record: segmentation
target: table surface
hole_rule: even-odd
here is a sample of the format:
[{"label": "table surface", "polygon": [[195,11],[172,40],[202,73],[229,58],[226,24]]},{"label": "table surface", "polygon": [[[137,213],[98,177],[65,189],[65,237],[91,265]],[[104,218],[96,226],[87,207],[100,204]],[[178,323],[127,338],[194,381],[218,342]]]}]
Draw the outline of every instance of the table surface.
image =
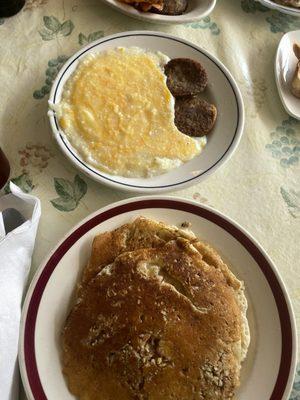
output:
[{"label": "table surface", "polygon": [[[12,167],[11,177],[16,184],[40,198],[42,203],[42,215],[34,253],[31,275],[48,252],[68,230],[90,213],[104,206],[133,195],[101,186],[80,173],[66,160],[53,142],[47,116],[47,100],[52,81],[65,60],[84,45],[103,36],[129,30],[160,30],[192,41],[216,55],[229,69],[239,84],[245,102],[246,116],[244,135],[234,157],[204,182],[173,194],[212,206],[235,220],[250,232],[263,246],[275,262],[287,286],[296,314],[299,330],[300,324],[300,287],[299,270],[300,248],[299,244],[300,222],[300,123],[286,114],[280,101],[274,79],[274,59],[277,46],[283,34],[288,31],[300,29],[300,19],[269,10],[252,0],[219,0],[213,14],[198,22],[184,25],[171,26],[147,24],[125,16],[111,9],[98,0],[27,0],[25,8],[16,16],[6,20],[0,19],[1,88],[0,107],[0,143],[8,157]],[[298,400],[300,395],[300,365],[291,399]],[[79,188],[80,195],[73,196],[74,184]]]}]

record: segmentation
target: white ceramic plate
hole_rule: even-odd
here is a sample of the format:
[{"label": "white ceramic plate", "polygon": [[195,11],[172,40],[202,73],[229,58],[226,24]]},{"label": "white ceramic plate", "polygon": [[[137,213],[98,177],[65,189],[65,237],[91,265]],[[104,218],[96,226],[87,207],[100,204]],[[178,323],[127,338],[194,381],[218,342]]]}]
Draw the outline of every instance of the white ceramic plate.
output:
[{"label": "white ceramic plate", "polygon": [[230,158],[237,146],[242,134],[244,123],[244,109],[241,94],[232,76],[222,63],[206,51],[188,41],[173,36],[158,32],[142,31],[138,32],[126,32],[107,37],[94,42],[83,48],[66,62],[60,71],[53,84],[49,99],[51,103],[57,104],[60,100],[64,84],[76,68],[78,61],[90,53],[100,52],[109,48],[114,48],[118,46],[136,46],[153,51],[161,51],[171,58],[180,57],[187,57],[200,61],[207,70],[209,82],[206,92],[210,100],[218,107],[218,117],[214,130],[208,135],[208,142],[203,152],[192,160],[169,172],[152,178],[129,178],[111,175],[100,171],[83,161],[64,136],[63,132],[60,128],[54,112],[49,113],[50,121],[54,136],[59,146],[68,159],[72,161],[75,166],[92,178],[99,182],[122,190],[151,193],[178,189],[192,185],[206,178],[220,167],[224,162]]},{"label": "white ceramic plate", "polygon": [[296,43],[300,44],[300,30],[288,32],[282,38],[279,44],[276,55],[275,62],[275,74],[276,82],[279,94],[284,107],[288,114],[295,118],[300,120],[300,99],[295,97],[291,92],[291,84],[292,80],[296,67],[297,61],[298,61],[293,51],[293,44]]},{"label": "white ceramic plate", "polygon": [[111,205],[92,214],[75,227],[59,244],[45,260],[33,280],[27,294],[23,309],[20,335],[19,360],[22,377],[28,400],[74,400],[73,396],[69,393],[61,371],[59,338],[62,327],[70,309],[75,285],[88,259],[93,238],[98,233],[115,228],[141,215],[178,225],[185,221],[190,221],[194,232],[201,238],[211,243],[223,256],[239,279],[245,282],[247,299],[249,304],[248,317],[252,338],[247,359],[243,365],[240,390],[237,395],[237,400],[287,400],[291,389],[295,370],[296,356],[296,339],[295,322],[290,301],[282,281],[273,263],[256,241],[237,224],[220,213],[206,206],[202,206],[194,202],[172,197],[152,197],[148,196],[127,200]]},{"label": "white ceramic plate", "polygon": [[271,9],[273,9],[286,14],[298,17],[300,17],[300,9],[295,8],[278,4],[274,2],[271,0],[258,0],[261,4]]},{"label": "white ceramic plate", "polygon": [[213,10],[216,4],[216,0],[189,0],[188,10],[182,15],[173,16],[161,15],[149,12],[141,12],[137,10],[133,7],[129,5],[122,3],[117,0],[101,0],[106,4],[115,9],[126,15],[145,21],[155,23],[170,24],[174,24],[187,23],[194,22],[203,18],[210,14]]}]

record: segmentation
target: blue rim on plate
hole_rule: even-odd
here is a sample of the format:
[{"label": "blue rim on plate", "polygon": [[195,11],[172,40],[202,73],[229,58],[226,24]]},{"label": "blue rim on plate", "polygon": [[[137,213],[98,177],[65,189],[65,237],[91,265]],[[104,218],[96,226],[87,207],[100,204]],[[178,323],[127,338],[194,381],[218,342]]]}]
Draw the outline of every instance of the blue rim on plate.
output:
[{"label": "blue rim on plate", "polygon": [[140,191],[144,192],[151,191],[159,191],[178,190],[202,179],[210,174],[220,166],[233,154],[239,143],[243,131],[244,123],[244,107],[242,97],[239,89],[235,81],[229,71],[220,61],[205,50],[190,42],[177,37],[159,32],[145,31],[133,31],[112,35],[96,41],[83,48],[67,61],[58,74],[53,84],[49,99],[51,103],[56,104],[59,87],[64,76],[76,61],[92,49],[104,43],[112,41],[117,39],[135,36],[156,37],[166,39],[186,45],[209,59],[223,74],[230,86],[236,103],[237,118],[235,130],[231,142],[220,158],[203,171],[192,177],[175,183],[163,185],[138,185],[122,182],[112,176],[107,176],[103,174],[98,170],[89,165],[80,158],[65,139],[60,127],[55,113],[49,113],[50,122],[56,138],[61,149],[67,154],[73,163],[89,176],[98,181],[101,181],[109,186],[118,187],[121,189],[129,191]]}]

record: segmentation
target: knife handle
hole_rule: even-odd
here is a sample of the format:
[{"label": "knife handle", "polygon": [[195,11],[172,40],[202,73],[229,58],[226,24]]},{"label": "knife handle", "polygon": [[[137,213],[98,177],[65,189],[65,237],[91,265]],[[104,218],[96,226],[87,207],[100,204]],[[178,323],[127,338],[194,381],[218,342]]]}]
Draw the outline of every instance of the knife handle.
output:
[{"label": "knife handle", "polygon": [[0,146],[0,190],[5,185],[9,177],[10,171],[10,167],[9,162],[7,158],[1,148]]}]

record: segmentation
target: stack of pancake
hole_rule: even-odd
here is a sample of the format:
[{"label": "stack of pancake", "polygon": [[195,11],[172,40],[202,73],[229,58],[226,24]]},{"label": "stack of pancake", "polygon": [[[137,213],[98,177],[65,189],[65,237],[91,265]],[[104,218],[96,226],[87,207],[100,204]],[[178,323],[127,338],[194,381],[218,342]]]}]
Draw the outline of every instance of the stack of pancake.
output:
[{"label": "stack of pancake", "polygon": [[77,299],[66,321],[62,334],[62,349],[63,369],[70,391],[81,400],[121,400],[125,399],[158,400],[205,400],[232,399],[239,382],[241,364],[246,355],[249,342],[249,333],[246,315],[247,304],[243,285],[233,274],[214,249],[201,241],[191,232],[141,217],[111,232],[105,232],[95,237],[89,262],[85,268],[77,289]]}]

